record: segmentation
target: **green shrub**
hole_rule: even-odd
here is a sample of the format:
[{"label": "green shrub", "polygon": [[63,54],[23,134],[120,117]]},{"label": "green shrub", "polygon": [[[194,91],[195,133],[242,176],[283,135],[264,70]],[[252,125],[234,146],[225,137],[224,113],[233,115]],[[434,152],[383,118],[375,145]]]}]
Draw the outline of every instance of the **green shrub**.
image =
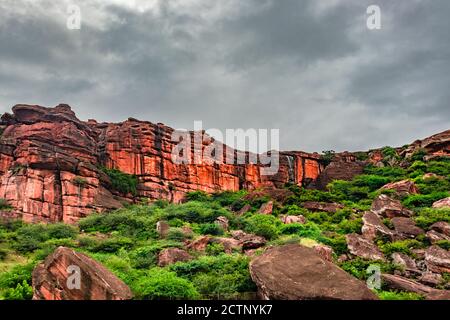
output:
[{"label": "green shrub", "polygon": [[166,208],[164,210],[167,219],[172,219],[177,218],[187,222],[206,223],[211,223],[215,221],[219,216],[224,216],[232,220],[232,214],[227,210],[221,207],[219,204],[212,202],[207,203],[195,201],[191,201],[186,203],[177,205],[173,204],[170,205]]},{"label": "green shrub", "polygon": [[207,245],[206,249],[206,253],[209,255],[214,255],[212,256],[218,255],[224,252],[225,250],[223,244],[219,243],[211,243]]},{"label": "green shrub", "polygon": [[239,296],[239,292],[242,292],[242,284],[248,281],[246,274],[242,274],[238,272],[231,273],[227,274],[222,274],[219,272],[212,272],[210,273],[203,273],[196,275],[193,279],[193,284],[197,289],[205,298],[222,299],[235,299]]},{"label": "green shrub", "polygon": [[336,180],[332,182],[327,186],[331,194],[335,195],[338,199],[343,200],[348,200],[352,201],[357,202],[368,197],[369,192],[371,191],[369,187],[365,186],[360,187],[355,185],[349,181]]},{"label": "green shrub", "polygon": [[380,267],[380,271],[384,273],[393,273],[397,268],[397,266],[385,262],[365,260],[360,258],[357,258],[352,260],[346,261],[341,263],[340,266],[342,269],[351,274],[357,278],[366,280],[371,274],[371,273],[367,271],[370,266],[376,266]]},{"label": "green shrub", "polygon": [[188,201],[207,202],[208,202],[211,200],[211,196],[205,192],[198,190],[200,191],[195,191],[189,192],[185,195],[185,199]]},{"label": "green shrub", "polygon": [[423,248],[424,244],[416,240],[401,240],[399,241],[395,241],[390,243],[380,244],[379,245],[380,250],[386,255],[391,255],[391,254],[396,252],[403,253],[408,255],[412,255],[411,249]]},{"label": "green shrub", "polygon": [[263,237],[270,240],[275,239],[279,235],[278,228],[281,224],[281,221],[275,217],[270,215],[264,215],[258,214],[250,217],[246,219],[246,231]]},{"label": "green shrub", "polygon": [[140,239],[157,238],[156,228],[156,224],[162,215],[162,209],[156,207],[146,206],[133,206],[129,208],[122,209],[106,214],[93,214],[80,220],[78,224],[80,229],[86,232],[99,232],[106,233],[116,231],[121,235],[127,237],[131,237]]},{"label": "green shrub", "polygon": [[11,207],[6,199],[2,198],[0,198],[0,210],[6,210],[11,208]]},{"label": "green shrub", "polygon": [[346,219],[342,220],[338,225],[337,230],[340,233],[348,234],[349,233],[359,233],[363,225],[362,217],[357,219],[348,220]]},{"label": "green shrub", "polygon": [[137,193],[137,189],[138,181],[137,176],[124,173],[117,169],[110,169],[103,167],[101,170],[107,174],[111,181],[112,188],[117,191],[123,194],[128,194],[130,193],[135,196]]},{"label": "green shrub", "polygon": [[388,183],[392,181],[390,178],[376,175],[359,175],[353,179],[352,184],[358,187],[368,187],[370,192],[378,189]]},{"label": "green shrub", "polygon": [[30,263],[23,265],[17,265],[13,267],[9,272],[0,273],[0,289],[16,288],[19,284],[23,284],[24,281],[31,285],[32,272],[36,263]]},{"label": "green shrub", "polygon": [[90,251],[94,252],[113,253],[117,252],[118,251],[123,248],[128,249],[129,249],[134,245],[134,241],[128,238],[122,238],[110,238],[100,241],[97,242],[94,247],[90,248]]},{"label": "green shrub", "polygon": [[439,240],[441,241],[437,241],[436,244],[437,245],[446,250],[450,250],[450,241],[448,240]]},{"label": "green shrub", "polygon": [[335,157],[335,151],[331,150],[326,150],[328,151],[323,151],[321,156],[320,157],[321,162],[326,166],[327,166],[332,162]]},{"label": "green shrub", "polygon": [[175,272],[171,272],[164,269],[157,268],[153,268],[143,277],[138,280],[133,286],[133,290],[137,298],[148,300],[158,300],[162,299],[166,300],[185,299],[195,299],[199,297],[199,295],[193,284],[189,280],[178,277]]},{"label": "green shrub", "polygon": [[408,196],[402,201],[403,205],[410,208],[419,207],[430,207],[434,204],[433,203],[439,200],[450,196],[450,192],[433,192],[433,193],[425,195],[419,194],[413,194]]},{"label": "green shrub", "polygon": [[450,209],[448,208],[434,209],[430,208],[426,208],[419,211],[414,219],[417,225],[422,228],[427,229],[433,224],[437,222],[442,221],[450,223]]},{"label": "green shrub", "polygon": [[424,149],[419,149],[412,154],[410,158],[413,161],[423,161],[424,157],[427,155],[427,151]]},{"label": "green shrub", "polygon": [[424,300],[423,296],[416,293],[410,292],[387,291],[386,291],[381,291],[377,292],[377,294],[381,301],[382,300]]},{"label": "green shrub", "polygon": [[182,229],[176,228],[171,228],[168,233],[167,235],[167,239],[173,241],[181,242],[185,240],[186,238],[186,236]]},{"label": "green shrub", "polygon": [[337,256],[348,253],[347,241],[344,235],[340,235],[334,234],[336,235],[331,235],[326,237],[324,236],[320,237],[319,241],[324,244],[330,246]]},{"label": "green shrub", "polygon": [[371,165],[369,165],[364,168],[364,173],[369,175],[373,175],[387,177],[391,179],[392,180],[401,180],[406,177],[407,173],[406,170],[400,167],[394,166],[382,167],[378,167]]},{"label": "green shrub", "polygon": [[223,228],[219,225],[215,223],[209,223],[207,224],[201,224],[199,227],[200,233],[204,235],[213,235],[217,236],[225,234]]},{"label": "green shrub", "polygon": [[80,188],[84,187],[87,183],[87,180],[85,178],[81,177],[75,177],[74,179],[73,177],[72,183],[75,185],[80,187]]},{"label": "green shrub", "polygon": [[23,282],[18,284],[15,288],[9,288],[4,291],[2,295],[2,298],[6,300],[31,300],[31,299],[33,295],[33,290],[31,286],[24,280]]}]

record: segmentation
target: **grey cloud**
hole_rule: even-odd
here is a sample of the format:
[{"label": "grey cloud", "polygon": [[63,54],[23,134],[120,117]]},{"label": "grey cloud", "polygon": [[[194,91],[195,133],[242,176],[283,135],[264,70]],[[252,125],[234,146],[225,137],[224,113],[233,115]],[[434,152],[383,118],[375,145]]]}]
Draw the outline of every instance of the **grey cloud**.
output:
[{"label": "grey cloud", "polygon": [[446,34],[450,28],[450,21],[446,18],[450,4],[444,0],[423,1],[417,0],[377,1],[382,9],[382,30],[370,31],[365,28],[365,10],[374,0],[329,1],[327,9],[320,9],[316,0],[230,0],[226,1],[196,0],[192,8],[177,9],[175,0],[161,1],[157,15],[120,5],[102,5],[99,0],[84,0],[82,8],[91,8],[85,19],[101,18],[97,21],[86,21],[80,31],[66,30],[64,16],[54,15],[65,10],[59,2],[43,1],[26,8],[24,0],[10,1],[12,8],[21,6],[38,14],[19,14],[5,6],[0,12],[0,112],[6,112],[16,103],[32,103],[52,106],[61,102],[70,103],[81,119],[95,118],[101,121],[121,121],[130,116],[181,128],[192,128],[194,120],[203,120],[206,128],[280,128],[282,149],[300,149],[308,151],[365,149],[387,145],[401,145],[449,128],[450,43]]}]

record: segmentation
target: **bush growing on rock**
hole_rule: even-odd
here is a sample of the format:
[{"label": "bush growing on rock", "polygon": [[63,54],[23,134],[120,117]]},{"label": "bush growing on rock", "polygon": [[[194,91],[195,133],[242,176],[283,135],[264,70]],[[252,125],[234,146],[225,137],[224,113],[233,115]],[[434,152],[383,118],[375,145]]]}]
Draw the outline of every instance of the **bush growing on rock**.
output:
[{"label": "bush growing on rock", "polygon": [[200,233],[204,235],[214,235],[216,236],[225,234],[223,228],[219,225],[215,223],[209,223],[207,224],[201,224],[199,227]]},{"label": "bush growing on rock", "polygon": [[134,175],[127,174],[117,169],[110,169],[103,167],[101,170],[107,174],[111,181],[112,188],[117,191],[123,194],[131,194],[135,196],[137,193],[138,178]]},{"label": "bush growing on rock", "polygon": [[417,225],[422,228],[427,229],[433,224],[437,222],[442,221],[450,223],[450,208],[444,208],[438,209],[426,208],[419,211],[418,211],[417,215],[414,219]]},{"label": "bush growing on rock", "polygon": [[434,204],[433,203],[439,200],[446,198],[450,196],[450,192],[432,192],[432,193],[424,195],[420,194],[415,194],[407,196],[402,202],[403,205],[409,208],[426,207],[430,207]]},{"label": "bush growing on rock", "polygon": [[246,219],[246,226],[245,228],[247,232],[256,234],[270,240],[274,239],[279,236],[279,232],[278,227],[281,225],[281,221],[277,218],[273,216],[269,215],[264,215],[258,214],[250,217]]},{"label": "bush growing on rock", "polygon": [[137,298],[148,300],[154,300],[163,299],[167,300],[184,299],[195,299],[199,297],[199,295],[193,284],[189,280],[178,277],[175,272],[171,272],[160,268],[153,268],[147,272],[145,277],[140,278],[133,286],[133,290]]}]

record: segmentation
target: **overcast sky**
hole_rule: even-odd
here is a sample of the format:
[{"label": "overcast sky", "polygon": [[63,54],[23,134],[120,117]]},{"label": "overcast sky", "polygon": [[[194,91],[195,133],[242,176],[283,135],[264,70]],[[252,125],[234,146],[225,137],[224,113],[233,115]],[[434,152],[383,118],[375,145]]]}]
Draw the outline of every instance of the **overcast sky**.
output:
[{"label": "overcast sky", "polygon": [[[22,103],[52,106],[62,103],[70,104],[80,119],[94,118],[100,121],[120,122],[130,117],[162,123],[172,127],[193,129],[193,120],[202,120],[205,128],[280,128],[281,150],[329,151],[361,150],[388,145],[399,146],[450,128],[450,0],[148,0],[82,0],[78,1],[52,0],[0,0],[0,112],[8,112],[13,105]],[[82,19],[81,31],[66,29],[67,7],[70,3],[81,7]],[[381,7],[381,30],[368,30],[366,9],[372,3]]]}]

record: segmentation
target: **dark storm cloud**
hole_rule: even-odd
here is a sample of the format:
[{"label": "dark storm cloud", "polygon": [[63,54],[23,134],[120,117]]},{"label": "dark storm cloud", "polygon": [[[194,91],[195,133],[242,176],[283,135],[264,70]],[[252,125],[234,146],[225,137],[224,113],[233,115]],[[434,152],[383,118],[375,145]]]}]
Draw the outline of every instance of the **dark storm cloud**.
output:
[{"label": "dark storm cloud", "polygon": [[[401,0],[397,1],[335,0],[230,0],[102,1],[98,0],[58,1],[3,0],[0,4],[0,111],[5,112],[16,103],[31,103],[51,106],[63,102],[71,104],[81,119],[95,118],[101,121],[121,121],[130,116],[182,128],[192,128],[194,120],[203,120],[206,128],[280,128],[282,148],[312,151],[365,149],[387,145],[401,145],[449,128],[450,43],[448,39],[450,3],[445,0]],[[66,29],[66,8],[69,3],[80,4],[83,16],[82,30]],[[370,31],[366,28],[366,7],[374,3],[380,5],[382,12],[382,30]]]}]

